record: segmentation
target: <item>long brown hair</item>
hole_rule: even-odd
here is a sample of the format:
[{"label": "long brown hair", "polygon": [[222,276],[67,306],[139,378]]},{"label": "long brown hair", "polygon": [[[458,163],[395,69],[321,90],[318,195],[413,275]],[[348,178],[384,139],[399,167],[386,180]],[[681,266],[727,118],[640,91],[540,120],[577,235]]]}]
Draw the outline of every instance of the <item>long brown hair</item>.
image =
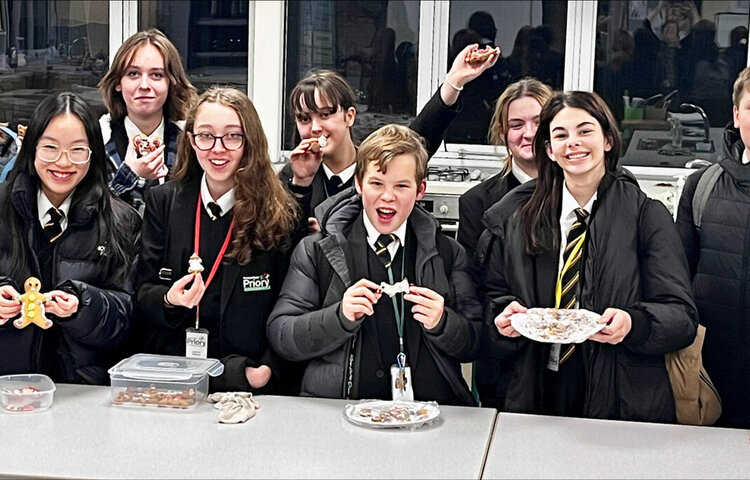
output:
[{"label": "long brown hair", "polygon": [[188,78],[183,67],[181,58],[174,44],[158,29],[149,29],[134,34],[125,41],[118,50],[109,69],[98,85],[101,95],[113,121],[122,120],[127,114],[127,108],[121,92],[115,91],[126,71],[131,64],[137,50],[147,44],[151,44],[160,52],[164,59],[165,72],[169,80],[168,96],[163,107],[163,115],[167,121],[175,121],[184,119],[190,106],[194,101],[197,95],[197,91]]},{"label": "long brown hair", "polygon": [[240,119],[245,140],[239,166],[234,175],[234,188],[235,204],[233,208],[235,227],[228,258],[232,258],[242,265],[249,263],[254,250],[266,251],[276,248],[286,248],[297,217],[298,207],[296,202],[283,186],[272,167],[267,139],[254,105],[244,93],[234,88],[214,86],[202,94],[190,111],[186,120],[185,131],[179,138],[177,161],[173,179],[178,182],[186,181],[204,174],[187,133],[192,132],[201,106],[207,102],[226,106],[234,110]]},{"label": "long brown hair", "polygon": [[611,144],[611,149],[605,152],[605,174],[614,174],[617,168],[621,146],[621,138],[616,121],[607,105],[596,93],[581,91],[573,91],[554,94],[541,109],[539,126],[534,139],[534,154],[538,171],[535,189],[528,202],[519,209],[518,213],[524,226],[526,254],[534,254],[549,249],[553,250],[559,247],[560,237],[559,216],[564,172],[560,166],[549,158],[547,151],[551,136],[550,125],[557,114],[566,107],[582,109],[595,118],[601,127],[605,138]]},{"label": "long brown hair", "polygon": [[[509,85],[497,99],[488,134],[488,138],[493,145],[507,146],[508,120],[508,113],[510,104],[516,100],[526,96],[534,98],[542,107],[553,93],[550,87],[535,78],[524,78]],[[509,149],[506,156],[503,161],[502,175],[507,175],[511,170],[512,155]]]}]

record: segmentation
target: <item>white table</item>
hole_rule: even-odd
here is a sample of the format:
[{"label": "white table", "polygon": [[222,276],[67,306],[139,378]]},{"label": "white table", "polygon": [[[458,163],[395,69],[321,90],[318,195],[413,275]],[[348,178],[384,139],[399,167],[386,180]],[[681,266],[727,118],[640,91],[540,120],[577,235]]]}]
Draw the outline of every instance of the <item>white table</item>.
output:
[{"label": "white table", "polygon": [[750,474],[750,430],[583,419],[500,413],[482,478],[747,478]]},{"label": "white table", "polygon": [[226,478],[230,477],[297,478],[426,478],[480,478],[496,415],[495,409],[441,406],[441,415],[435,423],[413,431],[396,429],[376,430],[353,425],[342,414],[347,401],[289,397],[257,397],[261,405],[256,417],[241,425],[216,424],[216,412],[208,403],[186,411],[140,407],[118,407],[109,405],[109,390],[105,387],[57,385],[53,406],[49,411],[29,414],[0,413],[0,476],[143,478]]}]

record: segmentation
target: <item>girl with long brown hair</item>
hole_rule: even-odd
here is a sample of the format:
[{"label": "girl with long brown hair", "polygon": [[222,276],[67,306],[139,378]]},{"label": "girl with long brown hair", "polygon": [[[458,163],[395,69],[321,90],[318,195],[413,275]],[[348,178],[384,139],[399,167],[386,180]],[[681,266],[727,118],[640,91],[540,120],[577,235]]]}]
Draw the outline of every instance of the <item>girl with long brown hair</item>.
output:
[{"label": "girl with long brown hair", "polygon": [[[197,92],[185,73],[181,59],[176,47],[162,32],[155,28],[135,33],[124,42],[118,50],[110,68],[99,83],[100,92],[109,112],[100,118],[100,124],[106,149],[110,159],[110,190],[143,213],[143,194],[150,187],[162,183],[175,162],[178,135],[182,130],[189,107],[195,100]],[[134,149],[133,138],[137,135],[143,135],[160,144],[158,148],[142,156]]]},{"label": "girl with long brown hair", "polygon": [[[485,213],[487,224],[489,247],[477,254],[484,259],[482,288],[486,290],[485,319],[489,329],[489,341],[510,370],[498,388],[502,401],[498,405],[504,411],[626,420],[674,422],[676,418],[674,400],[663,355],[689,345],[695,337],[697,318],[686,262],[676,228],[663,204],[647,197],[632,180],[618,169],[620,137],[612,112],[598,95],[588,92],[569,92],[553,95],[542,109],[533,147],[538,171],[537,179],[515,189]],[[520,335],[511,322],[512,315],[527,312],[527,307],[554,307],[561,316],[564,309],[585,309],[600,315],[598,330],[581,343],[546,344]]]},{"label": "girl with long brown hair", "polygon": [[271,350],[266,339],[265,324],[286,273],[289,251],[300,211],[293,196],[282,186],[271,165],[266,137],[254,106],[244,93],[232,88],[213,87],[201,95],[188,114],[185,133],[180,139],[178,158],[173,180],[147,191],[137,297],[145,350],[153,353],[220,358],[225,367],[223,375],[212,379],[211,390],[243,390],[288,393],[293,381],[283,382],[285,366]]}]

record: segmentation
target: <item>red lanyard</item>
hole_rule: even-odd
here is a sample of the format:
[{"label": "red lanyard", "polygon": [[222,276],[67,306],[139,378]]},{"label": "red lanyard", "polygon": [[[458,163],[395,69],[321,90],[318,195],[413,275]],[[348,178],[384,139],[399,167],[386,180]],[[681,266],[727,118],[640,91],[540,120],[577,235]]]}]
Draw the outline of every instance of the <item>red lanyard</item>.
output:
[{"label": "red lanyard", "polygon": [[[235,221],[233,217],[231,222],[224,242],[212,267],[208,277],[205,282],[205,287],[207,290],[224,256],[230,242]],[[194,252],[199,255],[199,251],[201,226],[201,216],[202,196],[200,192],[199,193],[198,200],[196,208],[196,212],[194,238]]]}]

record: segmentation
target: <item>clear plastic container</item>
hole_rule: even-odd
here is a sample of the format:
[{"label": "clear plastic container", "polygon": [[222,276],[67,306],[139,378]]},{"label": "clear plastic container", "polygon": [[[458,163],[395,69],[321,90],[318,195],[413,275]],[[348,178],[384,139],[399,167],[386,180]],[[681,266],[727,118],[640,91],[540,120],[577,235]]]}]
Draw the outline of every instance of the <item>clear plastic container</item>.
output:
[{"label": "clear plastic container", "polygon": [[22,412],[26,413],[33,412],[38,412],[46,410],[52,405],[54,394],[56,388],[54,383],[48,376],[40,374],[23,374],[19,375],[12,375],[0,376],[0,408],[6,412]]},{"label": "clear plastic container", "polygon": [[123,360],[109,370],[111,382],[110,394],[112,403],[116,405],[162,407],[187,409],[195,407],[203,401],[208,393],[208,376],[217,376],[223,372],[224,366],[219,360],[145,354],[138,354]]}]

